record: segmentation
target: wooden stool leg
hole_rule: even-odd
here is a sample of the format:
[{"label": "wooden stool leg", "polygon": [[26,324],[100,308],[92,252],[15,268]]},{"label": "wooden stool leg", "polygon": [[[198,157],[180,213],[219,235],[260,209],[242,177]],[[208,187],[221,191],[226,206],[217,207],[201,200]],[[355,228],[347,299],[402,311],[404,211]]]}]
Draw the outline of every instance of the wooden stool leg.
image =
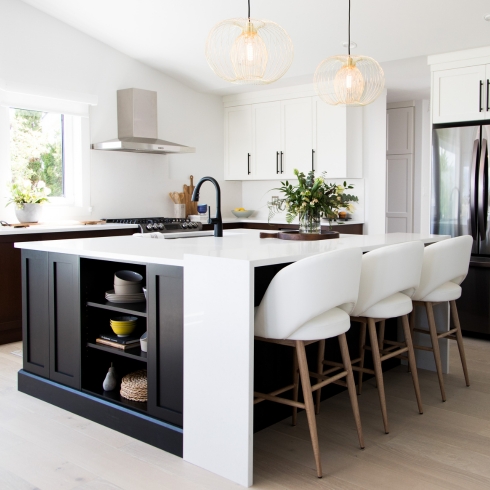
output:
[{"label": "wooden stool leg", "polygon": [[[323,374],[323,364],[325,349],[325,340],[320,340],[318,348],[317,371],[318,374]],[[315,394],[316,399],[315,404],[315,414],[319,414],[320,410],[321,394],[321,389],[318,389]]]},{"label": "wooden stool leg", "polygon": [[442,365],[441,361],[439,344],[439,340],[437,336],[437,332],[433,309],[433,306],[431,302],[425,302],[427,314],[430,334],[436,368],[439,381],[442,399],[445,403],[446,397],[443,378],[442,371]]},{"label": "wooden stool leg", "polygon": [[379,397],[385,433],[389,434],[389,428],[386,405],[383,377],[379,349],[377,349],[378,341],[376,333],[376,326],[373,318],[368,318],[368,326],[371,344],[375,375],[377,383]]},{"label": "wooden stool leg", "polygon": [[350,358],[347,342],[345,333],[338,336],[344,368],[347,372],[346,380],[350,398],[351,404],[356,426],[361,449],[365,448],[364,442],[361,421],[357,397],[355,383]]},{"label": "wooden stool leg", "polygon": [[384,347],[385,327],[385,320],[382,320],[380,323],[380,327],[378,335],[378,340],[379,348],[381,351]]},{"label": "wooden stool leg", "polygon": [[[299,383],[299,377],[298,360],[296,352],[296,347],[293,350],[293,382],[294,386],[293,391],[293,401],[298,401]],[[293,407],[292,420],[292,425],[296,427],[297,421],[297,407]]]},{"label": "wooden stool leg", "polygon": [[415,391],[419,412],[421,414],[423,413],[423,409],[419,384],[418,377],[416,362],[412,340],[411,336],[410,327],[407,315],[402,315],[402,323],[404,331],[405,339],[406,344],[408,349],[408,358],[412,376]]},{"label": "wooden stool leg", "polygon": [[319,447],[314,405],[307,361],[304,342],[298,340],[296,343],[296,350],[303,393],[305,406],[311,438],[318,478],[322,478],[322,472]]},{"label": "wooden stool leg", "polygon": [[450,302],[451,309],[451,313],[453,318],[454,325],[457,330],[456,333],[457,342],[464,374],[466,386],[470,386],[469,376],[468,373],[465,354],[459,318],[456,302],[455,300]]},{"label": "wooden stool leg", "polygon": [[[365,350],[366,334],[366,324],[361,322],[360,327],[360,331],[359,354],[360,359],[359,363],[359,367],[362,368],[364,367]],[[358,395],[361,395],[363,378],[363,372],[359,370],[358,377]]]},{"label": "wooden stool leg", "polygon": [[[412,311],[409,316],[409,321],[410,331],[412,342],[412,346],[413,344],[413,337],[415,325],[415,316],[414,309],[415,311],[415,306],[414,304]],[[410,372],[410,364],[408,361],[407,366],[407,372]]]}]

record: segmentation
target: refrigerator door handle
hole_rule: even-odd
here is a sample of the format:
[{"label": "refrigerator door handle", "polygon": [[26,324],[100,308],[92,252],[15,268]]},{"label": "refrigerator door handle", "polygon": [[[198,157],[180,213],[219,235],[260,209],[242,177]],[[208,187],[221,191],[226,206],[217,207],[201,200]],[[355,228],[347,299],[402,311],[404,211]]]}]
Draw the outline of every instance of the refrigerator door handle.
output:
[{"label": "refrigerator door handle", "polygon": [[471,233],[473,240],[477,240],[477,185],[478,171],[477,169],[478,165],[479,139],[475,139],[474,143],[472,159],[471,168],[470,198],[470,223]]},{"label": "refrigerator door handle", "polygon": [[485,241],[486,237],[487,227],[488,192],[488,144],[486,139],[482,139],[482,142],[480,154],[479,175],[478,190],[478,225],[481,241]]}]

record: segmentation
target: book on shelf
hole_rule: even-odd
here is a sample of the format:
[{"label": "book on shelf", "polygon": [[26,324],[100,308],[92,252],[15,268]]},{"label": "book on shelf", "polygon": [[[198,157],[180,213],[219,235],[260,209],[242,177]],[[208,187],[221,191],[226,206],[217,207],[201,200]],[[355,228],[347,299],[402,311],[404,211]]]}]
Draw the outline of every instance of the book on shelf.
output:
[{"label": "book on shelf", "polygon": [[123,344],[115,342],[110,341],[102,338],[97,338],[96,341],[97,344],[105,345],[113,347],[122,350],[126,350],[135,348],[140,346],[139,342],[137,343]]},{"label": "book on shelf", "polygon": [[100,334],[100,338],[104,340],[110,341],[121,345],[127,345],[137,343],[139,344],[140,338],[141,337],[130,336],[130,335],[123,337],[118,337],[117,335],[113,334]]}]

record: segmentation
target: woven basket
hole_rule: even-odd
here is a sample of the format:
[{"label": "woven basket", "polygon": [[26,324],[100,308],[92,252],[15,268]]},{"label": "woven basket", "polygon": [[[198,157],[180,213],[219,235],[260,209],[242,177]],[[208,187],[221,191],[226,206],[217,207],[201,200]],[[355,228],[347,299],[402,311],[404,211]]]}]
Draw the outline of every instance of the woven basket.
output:
[{"label": "woven basket", "polygon": [[141,402],[146,402],[148,398],[147,377],[147,370],[140,370],[135,372],[134,372],[127,375],[122,378],[120,394],[123,398],[134,401]]}]

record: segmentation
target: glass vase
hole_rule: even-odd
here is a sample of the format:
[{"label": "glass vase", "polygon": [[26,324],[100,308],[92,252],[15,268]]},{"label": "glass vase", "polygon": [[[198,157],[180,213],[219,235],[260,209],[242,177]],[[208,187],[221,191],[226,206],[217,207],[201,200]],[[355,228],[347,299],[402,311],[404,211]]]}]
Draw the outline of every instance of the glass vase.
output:
[{"label": "glass vase", "polygon": [[321,233],[321,213],[320,209],[311,207],[299,213],[299,232],[301,233],[308,234]]}]

